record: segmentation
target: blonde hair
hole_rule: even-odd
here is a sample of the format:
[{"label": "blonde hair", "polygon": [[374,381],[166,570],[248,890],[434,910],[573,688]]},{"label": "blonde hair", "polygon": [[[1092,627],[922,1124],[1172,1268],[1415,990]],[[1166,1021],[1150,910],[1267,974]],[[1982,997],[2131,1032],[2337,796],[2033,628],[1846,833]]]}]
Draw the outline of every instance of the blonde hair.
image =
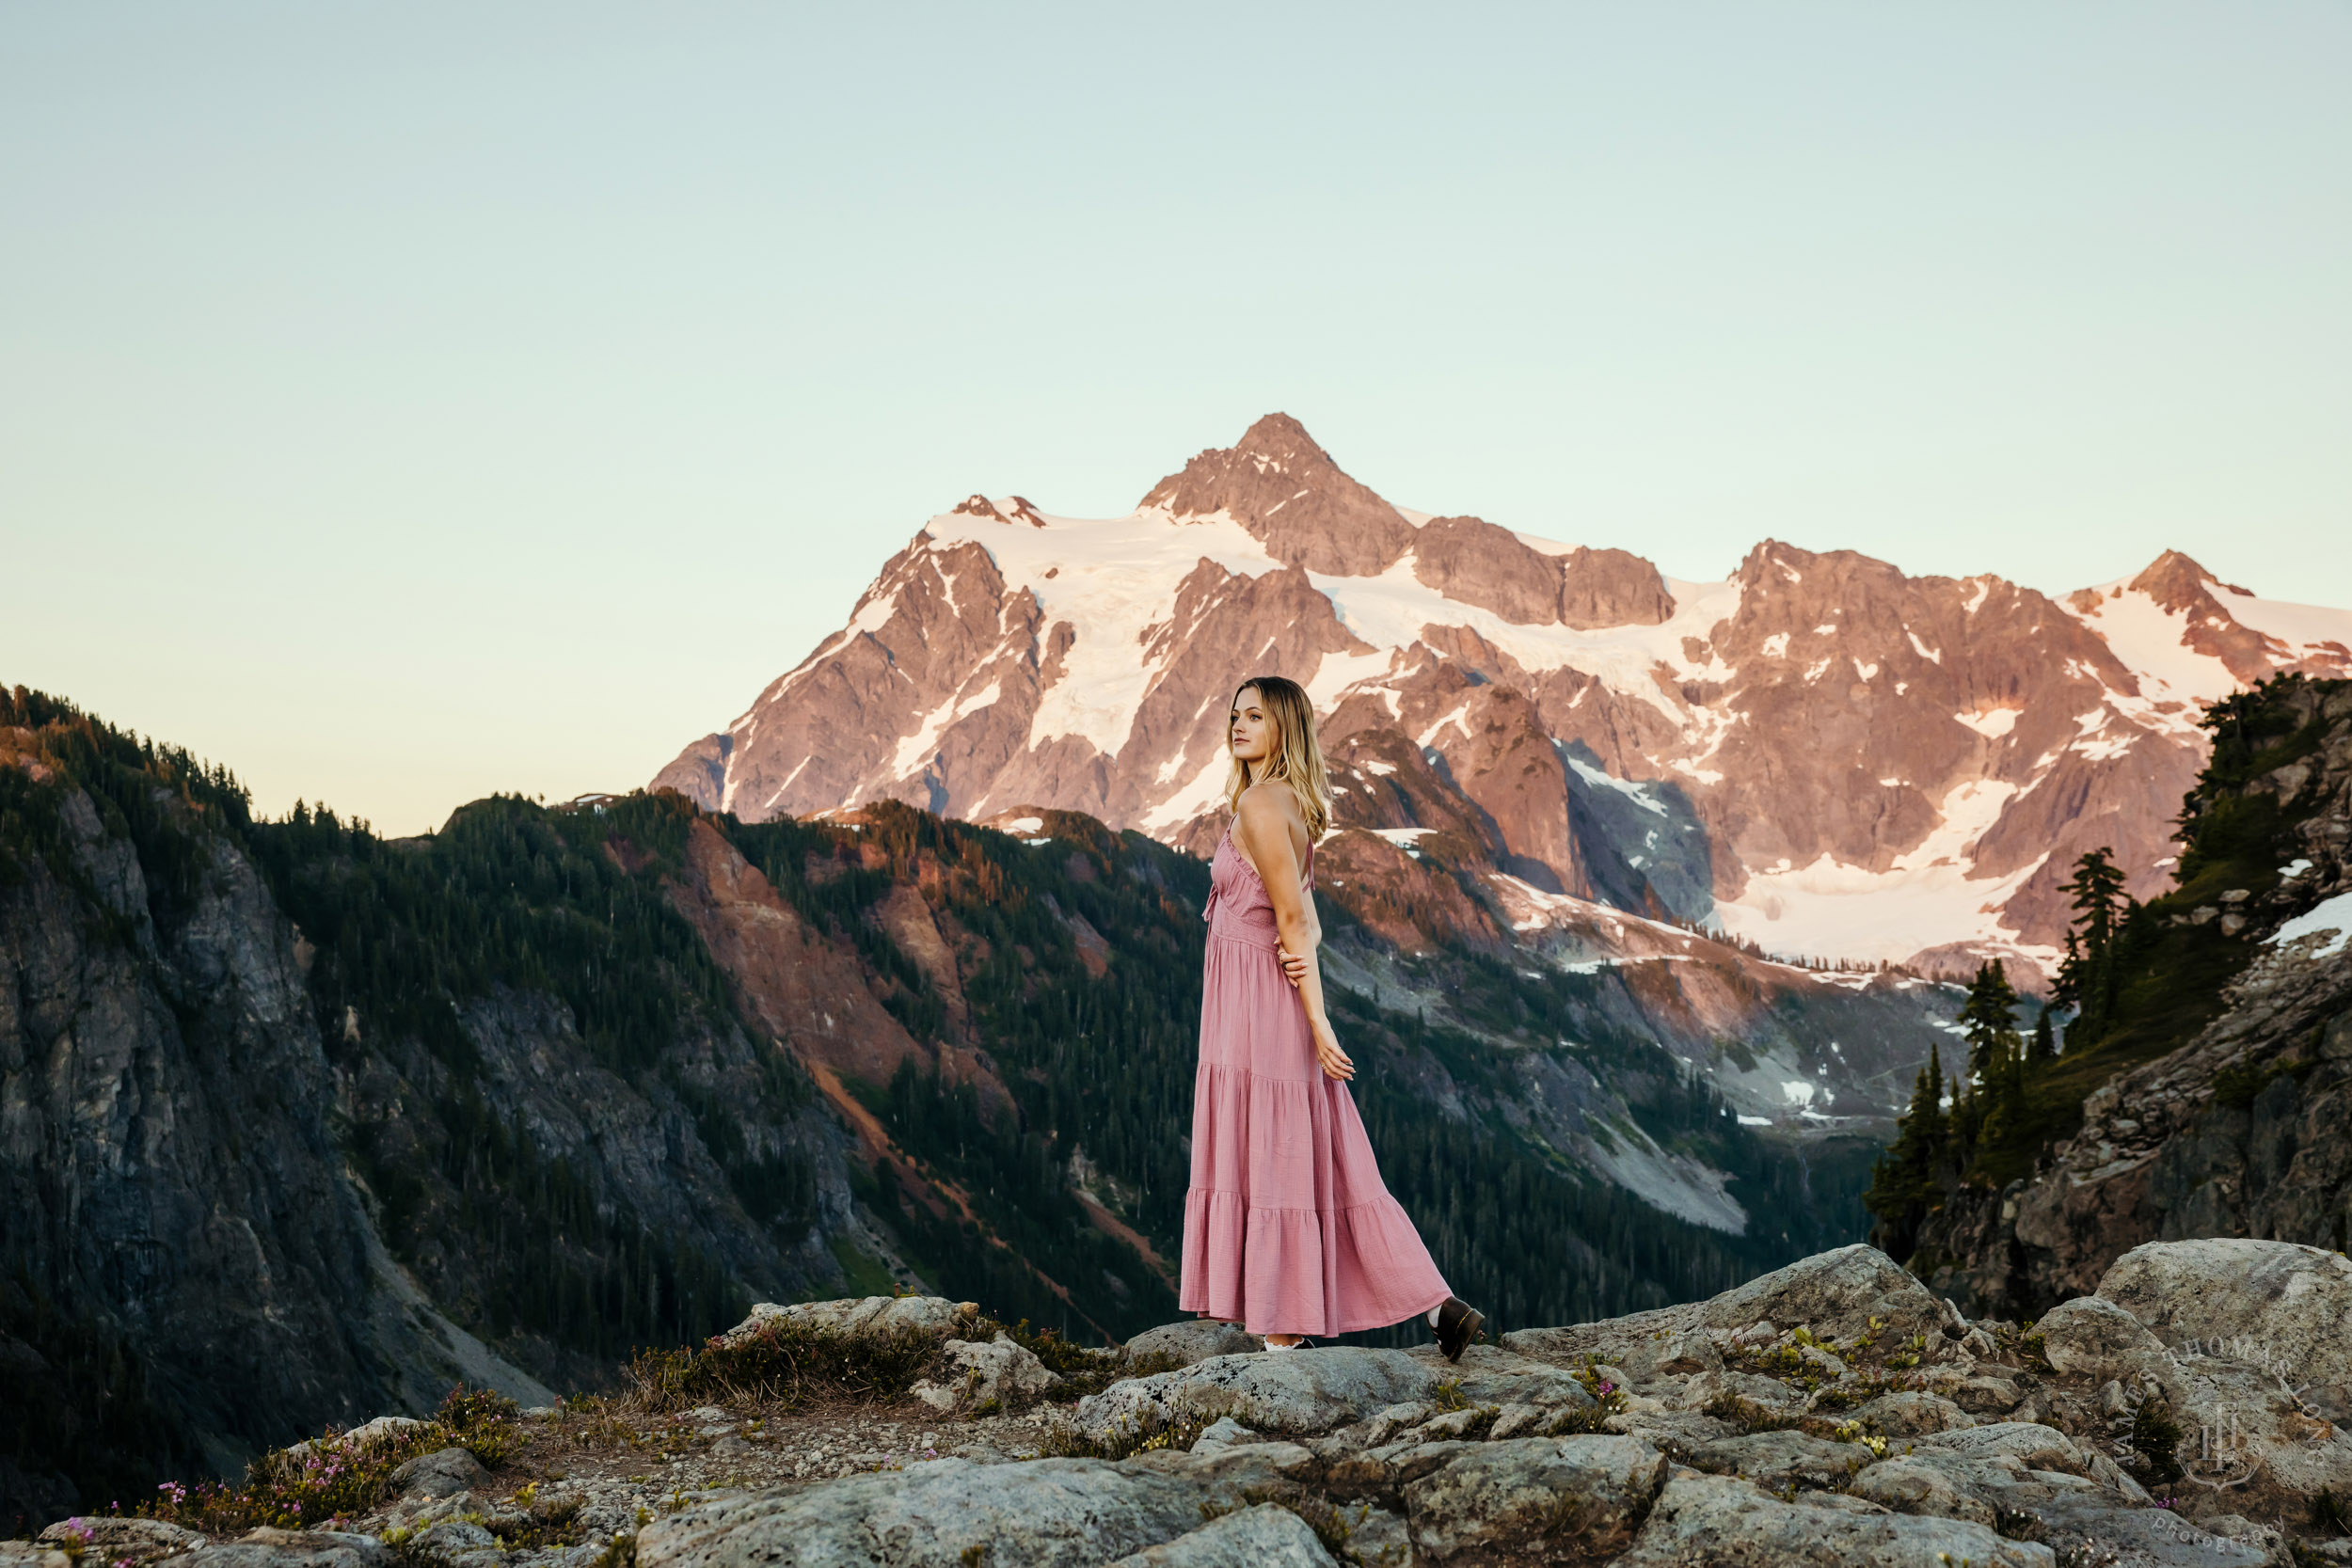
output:
[{"label": "blonde hair", "polygon": [[1261,692],[1261,704],[1275,732],[1261,779],[1253,782],[1246,764],[1232,757],[1226,795],[1228,809],[1237,815],[1241,794],[1254,782],[1278,778],[1290,785],[1303,816],[1311,842],[1320,838],[1329,825],[1329,785],[1317,738],[1313,707],[1304,689],[1295,682],[1280,676],[1249,678],[1234,690],[1233,705],[1237,706],[1241,691],[1254,688]]}]

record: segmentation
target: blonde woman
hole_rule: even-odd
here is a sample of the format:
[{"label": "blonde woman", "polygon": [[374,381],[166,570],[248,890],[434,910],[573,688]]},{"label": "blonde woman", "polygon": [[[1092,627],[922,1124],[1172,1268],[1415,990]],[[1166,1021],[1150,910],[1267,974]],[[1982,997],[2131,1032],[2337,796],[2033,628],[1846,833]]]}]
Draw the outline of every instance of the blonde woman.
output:
[{"label": "blonde woman", "polygon": [[1230,827],[1214,858],[1180,1301],[1183,1309],[1245,1325],[1278,1352],[1297,1348],[1310,1336],[1362,1331],[1425,1315],[1449,1360],[1456,1359],[1483,1327],[1483,1315],[1452,1294],[1408,1217],[1386,1189],[1347,1085],[1355,1069],[1330,1026],[1315,959],[1321,932],[1311,904],[1312,845],[1328,824],[1328,789],[1309,698],[1295,681],[1264,675],[1240,687],[1230,710]]}]

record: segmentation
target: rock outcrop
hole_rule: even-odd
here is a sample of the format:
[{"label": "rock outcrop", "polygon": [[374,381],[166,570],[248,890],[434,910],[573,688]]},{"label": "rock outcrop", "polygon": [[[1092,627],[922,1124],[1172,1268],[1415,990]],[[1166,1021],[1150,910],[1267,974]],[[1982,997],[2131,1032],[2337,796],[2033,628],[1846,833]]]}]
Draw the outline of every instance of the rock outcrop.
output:
[{"label": "rock outcrop", "polygon": [[[42,1554],[78,1529],[148,1568],[373,1568],[390,1557],[463,1568],[572,1568],[632,1560],[643,1568],[927,1568],[977,1563],[1221,1565],[1717,1564],[2156,1564],[2231,1568],[2344,1559],[2338,1498],[2352,1482],[2342,1316],[2352,1286],[2342,1259],[2279,1243],[2151,1243],[2029,1334],[2014,1323],[1968,1321],[1867,1247],[1812,1258],[1721,1296],[1631,1319],[1527,1331],[1450,1367],[1434,1354],[1334,1348],[1226,1355],[1112,1384],[1064,1411],[940,1417],[915,1450],[858,1451],[810,1479],[808,1457],[860,1445],[839,1413],[812,1418],[807,1437],[755,1399],[688,1411],[642,1434],[622,1410],[537,1413],[508,1444],[519,1457],[467,1492],[431,1496],[462,1466],[414,1462],[392,1502],[323,1531],[260,1530],[221,1543],[149,1523],[66,1521],[41,1542],[0,1548],[7,1568],[49,1568]],[[803,1315],[850,1338],[891,1334],[871,1302],[819,1305]],[[631,1473],[645,1444],[680,1455],[663,1479]],[[2210,1315],[2239,1337],[2180,1338]],[[594,1433],[619,1432],[618,1463],[598,1459]],[[905,1315],[958,1323],[926,1302]],[[882,1409],[868,1425],[904,1430]]]},{"label": "rock outcrop", "polygon": [[2025,1317],[2096,1289],[2121,1257],[2148,1242],[2252,1236],[2344,1252],[2352,1236],[2352,684],[2283,682],[2271,689],[2267,719],[2297,755],[2244,782],[2216,786],[2199,809],[2235,820],[2280,824],[2241,886],[2174,896],[2167,920],[2196,929],[2237,972],[2217,995],[2217,1016],[2180,1048],[2119,1070],[2082,1099],[2080,1127],[2045,1152],[2036,1172],[1995,1193],[1963,1187],[1921,1230],[1918,1253],[1934,1287],[1977,1308]]}]

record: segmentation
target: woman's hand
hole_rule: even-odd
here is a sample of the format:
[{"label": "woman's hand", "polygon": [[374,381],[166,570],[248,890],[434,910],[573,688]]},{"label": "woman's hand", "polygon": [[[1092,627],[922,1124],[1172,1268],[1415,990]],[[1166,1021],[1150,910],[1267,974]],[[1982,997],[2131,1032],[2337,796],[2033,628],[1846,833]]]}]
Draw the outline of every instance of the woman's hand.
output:
[{"label": "woman's hand", "polygon": [[1286,980],[1295,990],[1299,986],[1310,966],[1310,960],[1278,945],[1278,958],[1285,974]]},{"label": "woman's hand", "polygon": [[1355,1071],[1351,1058],[1343,1052],[1327,1024],[1313,1033],[1313,1041],[1319,1065],[1328,1078],[1343,1082],[1352,1080]]}]

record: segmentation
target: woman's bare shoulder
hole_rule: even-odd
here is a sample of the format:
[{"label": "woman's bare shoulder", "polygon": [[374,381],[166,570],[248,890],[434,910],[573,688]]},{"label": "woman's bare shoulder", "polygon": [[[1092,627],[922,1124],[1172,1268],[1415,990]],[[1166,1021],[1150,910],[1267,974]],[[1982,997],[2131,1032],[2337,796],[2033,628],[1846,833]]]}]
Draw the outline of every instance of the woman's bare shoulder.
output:
[{"label": "woman's bare shoulder", "polygon": [[1277,780],[1264,780],[1245,788],[1239,798],[1239,815],[1244,821],[1253,826],[1303,825],[1304,820],[1295,792],[1286,782]]}]

